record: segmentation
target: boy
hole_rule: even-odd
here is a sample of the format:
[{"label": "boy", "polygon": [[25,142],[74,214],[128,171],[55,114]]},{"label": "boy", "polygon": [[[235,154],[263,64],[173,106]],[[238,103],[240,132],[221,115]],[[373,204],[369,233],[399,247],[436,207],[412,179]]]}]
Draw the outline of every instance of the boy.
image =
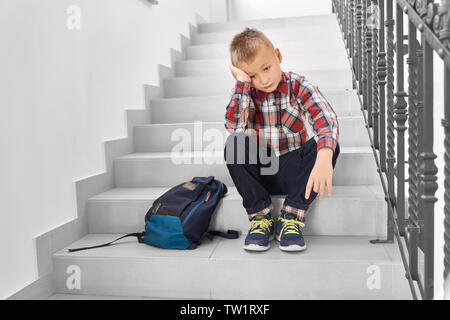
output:
[{"label": "boy", "polygon": [[[275,236],[280,241],[279,248],[284,251],[301,251],[307,248],[300,228],[305,226],[305,214],[310,204],[320,191],[320,199],[323,199],[325,184],[331,196],[333,170],[340,151],[338,142],[339,132],[337,117],[331,106],[318,89],[301,76],[293,72],[284,72],[280,70],[281,53],[262,32],[251,28],[247,28],[234,37],[230,46],[231,63],[230,70],[237,81],[225,114],[225,127],[231,134],[227,139],[224,154],[227,167],[238,191],[243,199],[243,205],[247,211],[251,226],[245,240],[244,249],[254,251],[264,251],[269,249],[269,243]],[[269,194],[287,194],[281,210],[281,214],[275,223],[270,213],[274,210]],[[267,150],[269,156],[279,164],[275,174],[263,174],[266,165],[262,161],[261,149]],[[257,154],[257,163],[241,163],[235,159],[229,159],[229,154],[245,156],[250,159],[256,148]],[[236,140],[244,137],[245,142],[238,153]]]}]

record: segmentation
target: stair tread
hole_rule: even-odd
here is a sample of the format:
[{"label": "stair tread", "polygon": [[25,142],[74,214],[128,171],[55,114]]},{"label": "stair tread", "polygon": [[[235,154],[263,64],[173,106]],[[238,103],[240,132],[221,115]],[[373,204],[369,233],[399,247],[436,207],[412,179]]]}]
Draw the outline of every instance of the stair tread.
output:
[{"label": "stair tread", "polygon": [[[242,23],[259,23],[279,21],[279,22],[292,21],[300,21],[309,19],[314,18],[314,20],[321,19],[332,19],[332,22],[335,23],[336,15],[334,14],[316,14],[312,15],[299,16],[285,17],[268,18],[256,19],[251,19],[234,21],[220,22],[206,22],[198,24],[203,26],[216,25],[238,25]],[[209,33],[208,31],[203,33]]]},{"label": "stair tread", "polygon": [[[229,60],[225,58],[211,58],[206,58],[192,59],[180,60],[175,63],[182,64],[195,64],[201,62],[215,62],[219,61],[224,63],[229,64]],[[291,70],[295,68],[296,67],[289,66],[282,68],[289,68],[289,70],[285,70],[285,72],[287,72],[292,71],[297,73],[302,72],[308,73],[311,72],[320,72],[325,70],[323,69],[303,69],[300,71]],[[348,71],[348,69],[346,68],[336,66],[336,67],[327,68],[326,70],[337,71]],[[292,56],[298,56],[302,57],[302,54],[296,53],[294,54],[289,55]],[[190,76],[181,76],[184,77],[188,77]],[[191,77],[194,77],[193,74]]]},{"label": "stair tread", "polygon": [[240,239],[222,239],[217,237],[212,241],[205,239],[196,250],[167,250],[138,243],[136,239],[130,238],[119,240],[116,244],[106,247],[69,253],[66,249],[97,245],[109,242],[124,234],[89,234],[54,254],[54,258],[73,259],[137,259],[141,260],[158,259],[195,259],[223,261],[230,260],[237,261],[259,261],[264,262],[277,261],[303,263],[329,263],[333,264],[340,263],[365,263],[370,262],[376,264],[402,264],[401,257],[396,243],[374,245],[369,242],[374,237],[364,236],[305,236],[305,240],[308,247],[307,251],[297,254],[286,253],[279,250],[277,241],[271,242],[271,247],[268,251],[258,254],[246,252],[242,247],[245,237],[241,235]]},{"label": "stair tread", "polygon": [[[175,123],[154,123],[140,124],[133,126],[136,127],[145,127],[164,126],[171,126],[190,125],[194,125],[194,122],[177,122]],[[346,120],[364,120],[364,118],[361,114],[361,116],[357,115],[342,115],[344,116],[339,116],[339,121]],[[202,121],[202,124],[207,125],[223,125],[225,121]]]},{"label": "stair tread", "polygon": [[[114,158],[116,160],[134,160],[157,159],[163,159],[192,157],[223,157],[223,150],[217,150],[215,151],[184,151],[181,156],[174,152],[146,152],[132,153],[122,156]],[[340,154],[344,154],[348,153],[353,154],[372,154],[372,147],[362,146],[360,147],[340,147]]]},{"label": "stair tread", "polygon": [[[208,78],[213,78],[215,79],[219,77],[225,77],[223,78],[229,77],[231,76],[229,72],[216,72],[218,73],[201,75],[179,76],[168,77],[164,78],[164,80],[185,79],[189,79]],[[293,72],[300,74],[298,75],[302,75],[305,73],[319,72],[323,73],[336,72],[336,71],[341,72],[350,72],[349,68],[344,67],[342,68],[337,68],[329,69],[331,68],[323,69],[317,69],[309,70],[295,71]],[[186,61],[197,61],[195,60],[183,60]],[[336,91],[340,91],[338,90],[333,90]]]},{"label": "stair tread", "polygon": [[[202,48],[202,49],[206,47],[226,47],[230,44],[222,43],[212,43],[208,44],[191,44],[185,47],[188,48]],[[287,40],[281,40],[276,43],[279,44],[289,44],[291,43],[298,44],[298,40],[295,40],[289,39]],[[312,50],[316,50],[316,48],[307,48],[305,49]],[[189,59],[187,60],[181,60],[177,62],[184,61],[190,61],[193,59]],[[222,58],[213,58],[219,60],[225,60]],[[346,53],[345,50],[344,53]]]},{"label": "stair tread", "polygon": [[[155,199],[170,189],[172,187],[143,187],[135,188],[129,187],[131,188],[114,188],[89,198],[88,201],[125,201],[148,200]],[[333,187],[331,196],[326,195],[323,199],[341,198],[374,199],[384,199],[384,194],[381,186],[373,185],[337,185]],[[228,189],[228,193],[223,197],[222,201],[241,201],[242,199],[235,186],[230,186]],[[270,197],[285,197],[281,195],[273,195]]]},{"label": "stair tread", "polygon": [[[258,27],[258,29],[265,33],[279,32],[287,29],[294,30],[298,29],[304,31],[308,31],[316,29],[321,30],[328,28],[333,31],[338,30],[338,24],[335,22],[331,23],[304,25],[292,25],[281,27],[272,27],[274,26],[266,27]],[[195,35],[232,35],[236,33],[236,30],[219,30],[221,31],[200,32]]]},{"label": "stair tread", "polygon": [[[198,100],[219,99],[226,99],[230,97],[230,95],[226,94],[221,94],[217,95],[211,95],[195,96],[173,97],[156,98],[152,98],[151,101],[179,101],[188,99],[191,100]],[[349,90],[347,89],[325,89],[320,91],[325,94],[324,95],[332,94],[343,93],[347,94]],[[355,94],[356,96],[356,91],[352,90]],[[230,94],[231,92],[231,88],[230,88]]]}]

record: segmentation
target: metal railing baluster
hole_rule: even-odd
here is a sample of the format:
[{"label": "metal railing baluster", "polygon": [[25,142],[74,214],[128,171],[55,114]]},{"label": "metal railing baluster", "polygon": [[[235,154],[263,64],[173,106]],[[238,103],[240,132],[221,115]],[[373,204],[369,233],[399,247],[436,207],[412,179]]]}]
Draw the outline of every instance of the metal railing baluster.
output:
[{"label": "metal railing baluster", "polygon": [[363,103],[362,108],[363,110],[367,110],[367,95],[366,95],[368,79],[367,78],[367,37],[367,0],[363,0],[362,3],[362,15],[363,19],[362,36],[362,76],[361,80],[362,84],[362,95]]},{"label": "metal railing baluster", "polygon": [[387,65],[385,47],[385,16],[384,12],[385,8],[384,4],[385,0],[379,0],[379,15],[380,21],[379,25],[380,29],[379,36],[379,51],[378,55],[377,76],[378,80],[377,83],[379,87],[379,139],[380,161],[381,171],[386,172],[386,149],[385,145],[386,137],[386,128],[385,124],[386,118],[386,87]]},{"label": "metal railing baluster", "polygon": [[[447,62],[444,67],[444,119],[441,119],[441,123],[444,128],[444,135],[445,133],[444,144],[445,149],[444,160],[445,165],[444,172],[444,216],[444,239],[445,243],[444,248],[444,279],[447,279],[450,273],[450,59],[449,55],[450,47],[450,0],[442,0],[440,8],[434,8],[435,17],[434,15],[433,27],[434,31],[438,36],[440,41],[444,44],[444,48],[439,48],[438,53],[445,62]],[[450,296],[450,288],[445,288],[447,296]]]},{"label": "metal railing baluster", "polygon": [[[445,175],[444,184],[445,189],[444,194],[444,216],[445,214],[444,223],[444,238],[445,242],[444,249],[444,280],[450,275],[450,90],[447,90],[444,94],[444,119],[441,120],[441,123],[444,129],[444,145],[445,149],[444,160],[445,165],[444,170],[444,177]],[[450,70],[448,67],[444,67],[444,83],[446,89],[450,86]],[[448,287],[447,290],[450,290]]]},{"label": "metal railing baluster", "polygon": [[378,9],[378,0],[372,0],[372,4],[375,17],[375,25],[372,31],[372,68],[373,72],[372,79],[372,111],[371,115],[373,125],[374,147],[379,150],[379,125],[378,121],[379,107],[379,87],[377,83],[377,69],[378,63],[379,41],[379,35],[378,26],[379,22]]},{"label": "metal railing baluster", "polygon": [[[367,68],[367,86],[365,94],[367,103],[365,107],[367,109],[368,117],[368,124],[369,128],[373,127],[372,119],[371,115],[372,111],[372,83],[373,75],[372,68],[373,70],[372,57],[372,28],[368,24],[366,31],[366,36]],[[368,0],[368,5],[370,6],[370,0]]]},{"label": "metal railing baluster", "polygon": [[[386,29],[387,53],[387,160],[387,170],[388,192],[390,201],[395,204],[395,178],[394,174],[395,156],[395,142],[394,119],[394,84],[395,80],[394,73],[395,73],[394,66],[394,53],[395,49],[394,42],[394,29],[395,21],[393,18],[393,0],[387,0],[387,18],[385,23]],[[392,210],[389,206],[387,210]]]},{"label": "metal railing baluster", "polygon": [[396,88],[397,88],[394,113],[395,112],[394,118],[396,122],[397,140],[397,165],[395,170],[395,174],[397,178],[397,196],[396,201],[397,223],[401,237],[406,235],[405,218],[405,188],[404,179],[405,181],[404,170],[405,157],[404,148],[405,134],[406,128],[405,123],[407,119],[407,103],[405,98],[407,94],[404,90],[404,66],[403,23],[403,10],[397,2],[396,9],[396,15],[397,19],[396,28],[396,61],[397,68],[396,72],[397,84]]},{"label": "metal railing baluster", "polygon": [[363,4],[362,4],[364,0],[357,0],[357,6],[356,10],[357,18],[357,43],[358,51],[357,55],[358,59],[357,58],[356,72],[358,84],[358,93],[362,95],[362,64],[363,40],[362,42],[363,34],[362,32],[363,28]]},{"label": "metal railing baluster", "polygon": [[425,299],[433,299],[434,273],[434,203],[438,200],[434,195],[438,188],[437,182],[437,174],[438,170],[434,161],[437,157],[433,151],[433,134],[434,130],[433,117],[433,50],[422,34],[422,42],[424,43],[423,58],[423,81],[427,84],[423,86],[423,101],[426,112],[423,113],[422,121],[423,125],[423,149],[420,155],[422,159],[420,167],[421,185],[421,205],[423,224],[423,245],[422,249],[425,255],[424,286]]},{"label": "metal railing baluster", "polygon": [[408,56],[407,60],[408,68],[408,154],[408,232],[409,236],[410,268],[413,280],[419,280],[418,265],[418,248],[420,232],[420,227],[418,215],[418,184],[417,165],[418,143],[419,139],[418,134],[418,117],[417,113],[418,97],[418,61],[417,52],[421,46],[417,40],[417,31],[413,21],[408,20]]}]

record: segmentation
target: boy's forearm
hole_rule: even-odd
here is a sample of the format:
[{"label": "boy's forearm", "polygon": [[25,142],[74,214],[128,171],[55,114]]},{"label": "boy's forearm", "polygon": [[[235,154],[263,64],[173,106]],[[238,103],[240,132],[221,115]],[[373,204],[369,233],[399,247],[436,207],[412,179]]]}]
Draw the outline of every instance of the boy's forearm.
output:
[{"label": "boy's forearm", "polygon": [[311,115],[314,123],[313,127],[314,131],[318,134],[319,138],[317,141],[317,150],[319,151],[326,148],[331,148],[334,150],[339,139],[339,125],[337,115],[332,107],[317,87],[312,84],[303,77],[300,82],[297,80],[294,84],[294,89],[298,94],[298,96],[301,100],[301,107]]},{"label": "boy's forearm", "polygon": [[235,86],[234,91],[230,101],[226,109],[225,120],[225,125],[226,129],[230,132],[241,131],[241,130],[245,132],[247,126],[249,114],[250,110],[249,109],[253,107],[252,104],[253,103],[250,96],[250,82],[244,82],[237,80]]}]

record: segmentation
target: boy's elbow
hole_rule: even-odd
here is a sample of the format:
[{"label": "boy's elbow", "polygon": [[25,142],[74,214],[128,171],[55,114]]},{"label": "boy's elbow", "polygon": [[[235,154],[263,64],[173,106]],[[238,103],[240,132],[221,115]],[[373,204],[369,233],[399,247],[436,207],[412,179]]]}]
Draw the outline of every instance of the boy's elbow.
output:
[{"label": "boy's elbow", "polygon": [[244,128],[240,126],[234,126],[225,124],[225,129],[230,133],[239,133],[243,132],[244,133],[246,132],[246,128]]},{"label": "boy's elbow", "polygon": [[233,128],[229,127],[226,127],[226,129],[228,132],[234,134],[232,133],[236,133],[245,132],[245,130],[239,127],[234,128],[233,126]]}]

